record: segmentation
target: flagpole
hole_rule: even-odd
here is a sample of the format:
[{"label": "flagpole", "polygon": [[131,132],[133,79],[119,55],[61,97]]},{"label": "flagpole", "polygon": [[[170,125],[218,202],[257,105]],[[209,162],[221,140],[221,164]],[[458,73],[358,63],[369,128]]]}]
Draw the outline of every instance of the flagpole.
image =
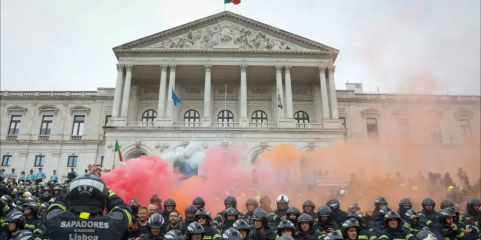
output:
[{"label": "flagpole", "polygon": [[225,84],[225,92],[224,96],[225,94],[225,98],[224,101],[225,99],[225,104],[224,109],[225,107],[224,114],[224,120],[226,120],[227,116],[227,104],[226,100],[227,92],[227,84]]},{"label": "flagpole", "polygon": [[[112,170],[114,169],[116,159],[115,158],[116,153],[115,151],[114,153],[114,159],[113,163]],[[114,152],[115,150],[115,149],[114,147]],[[117,143],[117,138],[116,141]]]}]

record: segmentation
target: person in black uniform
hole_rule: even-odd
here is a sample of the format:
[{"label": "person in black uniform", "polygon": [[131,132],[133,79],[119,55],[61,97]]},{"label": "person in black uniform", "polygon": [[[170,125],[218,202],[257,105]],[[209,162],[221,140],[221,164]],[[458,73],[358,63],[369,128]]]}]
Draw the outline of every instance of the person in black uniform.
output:
[{"label": "person in black uniform", "polygon": [[343,238],[347,240],[368,239],[366,238],[360,238],[360,226],[358,222],[352,219],[348,219],[342,224],[341,231]]},{"label": "person in black uniform", "polygon": [[195,221],[196,211],[197,213],[197,208],[196,206],[191,204],[185,208],[185,220],[181,222],[180,221],[181,228],[180,226],[182,234],[185,235],[186,231],[187,228],[189,224]]},{"label": "person in black uniform", "polygon": [[310,200],[305,200],[302,206],[303,210],[303,213],[305,213],[311,216],[312,219],[316,219],[317,218],[317,214],[313,211],[315,211],[315,206],[314,202]]},{"label": "person in black uniform", "polygon": [[249,240],[250,238],[249,234],[251,229],[251,228],[248,223],[248,222],[243,219],[238,219],[233,225],[234,228],[238,230],[241,234],[242,236],[242,240]]},{"label": "person in black uniform", "polygon": [[31,232],[23,229],[25,225],[25,218],[21,212],[17,211],[13,211],[8,214],[4,220],[4,221],[8,223],[8,229],[11,234],[11,238],[8,239],[12,240],[33,240],[33,236]]},{"label": "person in black uniform", "polygon": [[278,225],[277,230],[278,237],[282,236],[287,235],[294,238],[296,235],[297,229],[291,221],[287,220],[284,220]]},{"label": "person in black uniform", "polygon": [[397,212],[393,211],[390,211],[385,214],[384,219],[384,227],[379,238],[379,240],[391,240],[400,239],[409,240],[413,240],[415,239],[413,235],[408,231],[402,228],[401,227],[401,218]]},{"label": "person in black uniform", "polygon": [[217,230],[222,234],[228,229],[232,227],[237,219],[238,219],[238,213],[236,209],[232,207],[230,207],[226,209],[224,215],[225,215],[225,219],[221,225],[217,226]]},{"label": "person in black uniform", "polygon": [[195,217],[197,222],[202,225],[203,229],[203,239],[206,240],[219,240],[222,238],[219,234],[217,230],[213,228],[211,224],[212,220],[211,216],[209,212],[202,208],[197,211],[197,212]]},{"label": "person in black uniform", "polygon": [[322,233],[318,231],[313,228],[313,222],[314,222],[311,216],[305,213],[302,213],[298,219],[298,231],[296,239],[299,240],[316,240],[321,237]]},{"label": "person in black uniform", "polygon": [[180,220],[182,220],[182,216],[176,209],[176,202],[172,199],[169,198],[165,200],[164,205],[164,210],[162,213],[165,222],[169,222],[170,214],[172,212],[177,212],[179,216],[178,216]]},{"label": "person in black uniform", "polygon": [[[228,196],[224,201],[225,208],[226,210],[219,212],[215,217],[214,220],[220,223],[220,222],[224,222],[227,221],[227,216],[226,211],[227,209],[232,208],[235,210],[236,210],[237,214],[236,215],[241,218],[243,218],[243,214],[238,210],[237,209],[237,202],[236,198],[232,196]],[[232,223],[233,225],[233,222]]]},{"label": "person in black uniform", "polygon": [[242,240],[242,236],[240,232],[236,229],[234,228],[230,228],[225,231],[224,230],[223,239],[226,240]]},{"label": "person in black uniform", "polygon": [[196,222],[192,222],[192,223],[188,225],[187,230],[185,235],[187,240],[200,240],[205,239],[204,230],[204,229],[200,223]]},{"label": "person in black uniform", "polygon": [[[298,220],[298,219],[300,215],[300,210],[298,208],[294,207],[289,207],[289,209],[287,211],[287,220],[288,220],[294,224],[296,230],[297,232]],[[316,213],[316,217],[317,219],[317,215]],[[315,219],[314,217],[313,219]]]},{"label": "person in black uniform", "polygon": [[164,223],[164,219],[161,214],[155,213],[148,219],[149,232],[141,235],[140,240],[161,240],[165,238],[163,238],[162,229]]},{"label": "person in black uniform", "polygon": [[[45,228],[42,239],[56,240],[77,239],[86,239],[117,240],[122,238],[124,234],[127,230],[132,218],[130,209],[119,196],[107,188],[106,184],[100,177],[102,169],[100,164],[87,166],[91,172],[80,177],[75,178],[69,185],[70,191],[64,190],[60,193],[56,200],[42,217],[42,222]],[[105,207],[109,213],[103,215]]]},{"label": "person in black uniform", "polygon": [[412,209],[412,203],[409,198],[404,198],[400,200],[399,205],[398,213],[403,221],[408,219],[404,218],[406,217],[405,212],[411,209]]},{"label": "person in black uniform", "polygon": [[277,209],[270,213],[269,216],[270,226],[275,230],[281,221],[287,219],[287,211],[289,207],[289,198],[285,195],[280,195],[277,199],[276,201],[277,205]]},{"label": "person in black uniform", "polygon": [[132,217],[132,222],[130,223],[127,231],[122,239],[123,240],[136,240],[139,236],[140,238],[141,234],[138,230],[138,221],[137,217],[133,216]]},{"label": "person in black uniform", "polygon": [[171,230],[169,231],[165,234],[164,238],[170,240],[185,240],[185,236],[180,232],[182,231],[176,230]]},{"label": "person in black uniform", "polygon": [[248,198],[245,205],[247,210],[247,211],[244,215],[244,219],[249,223],[252,221],[250,220],[253,215],[254,210],[259,207],[258,204],[257,200],[256,200],[252,198]]},{"label": "person in black uniform", "polygon": [[423,208],[418,214],[421,218],[421,222],[424,223],[430,221],[434,223],[439,223],[439,213],[435,211],[435,208],[436,204],[434,200],[430,198],[425,198],[422,202],[422,208]]},{"label": "person in black uniform", "polygon": [[197,207],[198,210],[205,207],[205,202],[203,198],[198,196],[199,197],[194,198],[193,202],[192,204]]},{"label": "person in black uniform", "polygon": [[251,236],[252,240],[275,240],[277,236],[277,234],[273,231],[269,225],[269,218],[267,212],[260,208],[259,208],[254,211],[254,215],[252,219],[254,223],[254,229]]},{"label": "person in black uniform", "polygon": [[340,228],[332,217],[332,212],[330,207],[326,206],[322,206],[318,209],[317,214],[318,218],[316,220],[316,224],[315,222],[314,228],[325,234],[331,232],[339,230]]}]

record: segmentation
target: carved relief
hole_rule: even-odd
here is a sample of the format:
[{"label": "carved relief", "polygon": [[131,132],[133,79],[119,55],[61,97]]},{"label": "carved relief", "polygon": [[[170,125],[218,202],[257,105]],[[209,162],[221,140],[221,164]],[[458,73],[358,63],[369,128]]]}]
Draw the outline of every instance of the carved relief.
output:
[{"label": "carved relief", "polygon": [[189,86],[185,87],[185,93],[190,94],[197,94],[201,93],[201,88],[197,86]]},{"label": "carved relief", "polygon": [[138,90],[138,92],[139,96],[144,95],[154,94],[158,94],[159,92],[159,86],[154,84],[142,84],[137,86]]},{"label": "carved relief", "polygon": [[254,87],[250,88],[251,93],[254,94],[266,94],[267,92],[267,88],[263,87]]},{"label": "carved relief", "polygon": [[261,31],[257,31],[228,21],[225,21],[196,30],[191,30],[187,33],[177,37],[167,39],[147,47],[150,48],[167,48],[198,49],[227,48],[246,49],[273,50],[302,50],[302,48],[300,47],[266,34]]}]

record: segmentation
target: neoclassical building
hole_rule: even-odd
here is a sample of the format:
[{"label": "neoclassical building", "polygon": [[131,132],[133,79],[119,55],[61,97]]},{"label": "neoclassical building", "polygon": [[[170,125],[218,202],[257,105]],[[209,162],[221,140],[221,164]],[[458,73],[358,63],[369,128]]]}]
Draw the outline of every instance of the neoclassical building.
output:
[{"label": "neoclassical building", "polygon": [[[2,168],[27,171],[42,166],[48,174],[54,169],[65,175],[72,166],[81,173],[91,161],[101,163],[109,170],[114,164],[115,140],[120,143],[124,158],[135,158],[144,154],[161,155],[194,142],[204,150],[214,146],[236,146],[244,149],[240,164],[250,165],[259,153],[283,142],[295,144],[299,148],[327,147],[336,142],[348,140],[363,141],[370,139],[378,140],[380,144],[397,142],[398,138],[421,129],[428,129],[426,136],[415,140],[421,144],[443,144],[452,146],[479,142],[479,134],[480,108],[480,96],[385,94],[364,94],[361,83],[346,83],[346,90],[335,90],[335,62],[339,50],[233,13],[226,11],[112,48],[119,62],[116,67],[117,79],[115,88],[100,88],[96,91],[1,91],[1,144]],[[433,116],[429,122],[418,123],[411,117],[419,114]],[[417,110],[418,102],[428,103],[428,109]]]}]

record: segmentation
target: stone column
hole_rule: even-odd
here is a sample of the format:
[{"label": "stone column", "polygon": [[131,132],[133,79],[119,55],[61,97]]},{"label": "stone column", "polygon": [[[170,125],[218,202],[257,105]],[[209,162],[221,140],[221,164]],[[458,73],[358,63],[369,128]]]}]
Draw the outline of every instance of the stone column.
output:
[{"label": "stone column", "polygon": [[123,77],[124,65],[120,64],[117,64],[117,78],[115,91],[114,100],[113,104],[112,117],[117,118],[119,117],[120,112],[120,108],[122,89]]},{"label": "stone column", "polygon": [[286,97],[286,111],[287,117],[285,118],[292,119],[293,117],[293,108],[292,91],[291,80],[291,76],[290,72],[291,66],[284,66],[285,73],[285,77]]},{"label": "stone column", "polygon": [[157,118],[163,118],[165,115],[165,109],[166,91],[166,87],[167,73],[168,65],[161,65],[161,70],[160,83],[159,92],[158,107],[157,114]]},{"label": "stone column", "polygon": [[247,116],[247,82],[246,75],[247,65],[240,65],[241,75],[240,94],[241,101],[240,108],[240,118],[239,122],[241,127],[248,127],[249,123]]},{"label": "stone column", "polygon": [[277,115],[278,121],[285,118],[284,115],[284,108],[285,108],[282,97],[284,96],[283,94],[282,75],[282,70],[283,66],[275,66],[276,72],[276,86],[277,92],[276,96],[277,100],[277,107],[276,105],[277,111]]},{"label": "stone column", "polygon": [[169,85],[169,86],[167,90],[167,111],[165,117],[171,120],[173,124],[173,119],[174,105],[172,97],[172,93],[173,89],[175,92],[175,81],[176,65],[170,65],[169,68],[170,68]]},{"label": "stone column", "polygon": [[328,93],[326,81],[326,72],[327,68],[325,67],[319,67],[320,81],[321,95],[322,113],[323,119],[328,119],[330,118],[330,114],[328,98]]},{"label": "stone column", "polygon": [[335,66],[329,66],[328,69],[329,77],[328,75],[329,87],[330,94],[331,112],[331,118],[334,119],[339,119],[338,112],[337,94],[336,92],[334,74],[335,70]]},{"label": "stone column", "polygon": [[131,82],[132,72],[132,65],[125,65],[126,70],[126,74],[123,92],[122,106],[121,117],[125,118],[126,121],[128,121],[128,116],[130,97]]},{"label": "stone column", "polygon": [[211,100],[211,71],[212,65],[204,65],[205,69],[205,73],[204,92],[204,111],[202,120],[203,126],[204,127],[210,127],[212,122],[211,117],[211,109],[212,105]]}]

